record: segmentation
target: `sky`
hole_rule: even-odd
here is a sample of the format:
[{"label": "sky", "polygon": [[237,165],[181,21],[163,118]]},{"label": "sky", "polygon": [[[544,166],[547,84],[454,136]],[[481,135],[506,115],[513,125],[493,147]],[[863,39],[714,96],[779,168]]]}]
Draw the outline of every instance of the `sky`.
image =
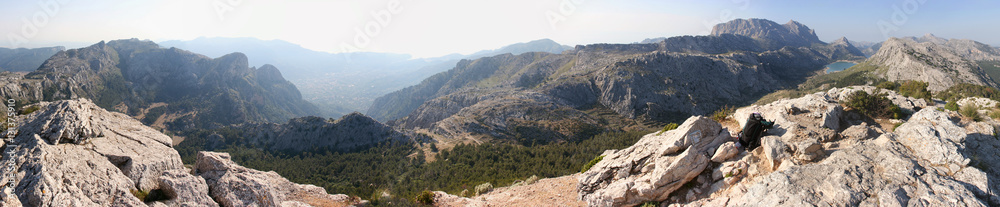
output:
[{"label": "sky", "polygon": [[793,19],[814,29],[821,40],[829,42],[843,36],[854,41],[883,41],[889,37],[920,36],[928,33],[947,38],[971,39],[994,45],[1000,44],[1000,11],[1000,1],[984,0],[949,1],[935,0],[888,0],[872,1],[712,0],[673,1],[669,0],[515,0],[490,1],[470,0],[336,0],[332,1],[314,0],[181,0],[159,1],[119,0],[18,0],[0,2],[0,36],[0,47],[39,47],[60,45],[75,49],[104,40],[136,38],[157,41],[194,39],[200,37],[252,37],[264,40],[280,39],[314,50],[334,53],[363,51],[411,54],[416,57],[433,57],[456,53],[468,54],[485,49],[495,49],[509,44],[547,38],[566,45],[602,43],[632,43],[648,38],[708,34],[712,25],[738,18],[765,18],[781,24]]}]

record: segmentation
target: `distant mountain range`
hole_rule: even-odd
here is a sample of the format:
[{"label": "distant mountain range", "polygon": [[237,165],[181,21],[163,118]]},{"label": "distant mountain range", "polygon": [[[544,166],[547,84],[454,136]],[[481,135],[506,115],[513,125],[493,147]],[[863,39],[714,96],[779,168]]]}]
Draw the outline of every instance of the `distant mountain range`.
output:
[{"label": "distant mountain range", "polygon": [[164,47],[175,47],[215,57],[234,52],[241,52],[249,57],[251,65],[271,64],[277,66],[288,79],[301,89],[304,98],[318,106],[326,117],[338,117],[356,111],[366,111],[376,97],[413,85],[434,74],[454,67],[458,60],[471,59],[507,53],[543,52],[558,53],[572,48],[547,39],[515,44],[494,50],[485,50],[469,55],[456,54],[435,58],[413,59],[410,55],[400,54],[364,52],[335,54],[310,50],[291,43],[279,40],[262,40],[251,38],[199,38],[189,41],[165,41],[159,43]]},{"label": "distant mountain range", "polygon": [[258,68],[248,66],[248,58],[239,52],[212,59],[205,56],[174,48],[165,49],[150,41],[131,39],[97,43],[89,47],[61,51],[49,58],[39,69],[27,74],[20,81],[6,83],[0,90],[0,95],[16,99],[23,103],[81,98],[93,99],[96,105],[109,110],[123,112],[141,119],[147,124],[177,131],[199,128],[209,128],[247,122],[284,122],[291,118],[319,114],[316,107],[302,99],[300,93],[293,84],[285,80],[278,69],[270,65],[264,65]]},{"label": "distant mountain range", "polygon": [[24,48],[11,49],[7,48],[0,48],[0,72],[4,71],[21,72],[32,71],[39,68],[45,60],[60,51],[66,50],[65,48],[60,46],[55,47],[35,48],[30,49]]},{"label": "distant mountain range", "polygon": [[772,91],[795,85],[830,62],[845,59],[861,59],[864,55],[844,40],[841,44],[828,44],[820,42],[810,28],[793,21],[782,25],[763,19],[735,20],[716,26],[711,36],[684,36],[667,38],[657,43],[617,44],[600,44],[581,46],[561,54],[529,53],[518,55],[504,55],[461,61],[454,69],[434,75],[419,84],[378,98],[367,113],[374,118],[408,129],[424,130],[455,140],[513,140],[523,143],[571,140],[585,130],[616,130],[612,123],[652,128],[662,126],[658,123],[677,121],[692,114],[707,114],[727,105],[745,105]]}]

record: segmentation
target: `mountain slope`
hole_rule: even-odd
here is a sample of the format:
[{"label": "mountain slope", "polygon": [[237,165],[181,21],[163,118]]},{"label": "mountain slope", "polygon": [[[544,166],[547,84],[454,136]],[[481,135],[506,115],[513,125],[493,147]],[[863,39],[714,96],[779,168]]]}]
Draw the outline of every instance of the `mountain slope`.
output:
[{"label": "mountain slope", "polygon": [[[928,91],[941,91],[959,83],[966,83],[996,87],[998,85],[976,63],[964,57],[954,47],[947,45],[947,41],[942,40],[918,42],[909,39],[897,38],[891,38],[883,43],[878,53],[869,58],[864,64],[878,67],[875,71],[879,76],[891,81],[906,80],[917,80],[929,83]],[[977,56],[968,56],[972,59]]]},{"label": "mountain slope", "polygon": [[[349,152],[387,143],[406,143],[411,141],[409,137],[387,126],[359,113],[352,113],[335,120],[311,116],[307,117],[294,118],[285,123],[248,123],[231,126],[212,131],[210,135],[206,136],[204,141],[192,144],[184,143],[183,146],[209,150],[220,149],[231,146],[245,145],[249,147],[277,151],[291,152],[310,151],[329,151]],[[235,132],[235,134],[221,134],[217,132]],[[197,147],[193,145],[203,144]]]},{"label": "mountain slope", "polygon": [[818,38],[813,30],[800,23],[791,20],[785,24],[778,24],[772,21],[764,19],[738,19],[725,23],[714,26],[711,35],[732,34],[746,36],[760,40],[770,48],[786,46],[800,47],[804,46],[807,47],[813,44],[824,44]]},{"label": "mountain slope", "polygon": [[[471,140],[478,142],[496,139],[516,141],[524,144],[576,139],[581,131],[615,130],[622,128],[610,123],[639,127],[657,127],[666,122],[677,121],[688,114],[708,114],[724,106],[747,104],[769,92],[795,85],[836,58],[839,51],[846,51],[847,47],[838,48],[834,45],[819,44],[802,47],[768,45],[775,41],[762,41],[746,36],[719,32],[712,36],[686,36],[669,38],[656,44],[600,44],[581,46],[561,54],[529,53],[518,55],[501,55],[460,62],[454,69],[435,75],[419,84],[376,99],[368,114],[379,120],[394,120],[389,124],[411,129],[425,129],[448,140]],[[787,27],[771,28],[788,33]],[[758,33],[770,34],[778,31]],[[803,25],[797,31],[805,30]]]},{"label": "mountain slope", "polygon": [[4,48],[0,48],[0,71],[10,71],[14,72],[31,71],[37,69],[47,59],[58,52],[66,49],[63,47],[59,46],[57,47],[35,48],[31,49],[21,48],[14,49]]},{"label": "mountain slope", "polygon": [[316,107],[304,101],[295,86],[284,79],[275,67],[266,64],[259,69],[247,66],[247,56],[239,53],[230,54],[214,59],[175,48],[165,49],[151,42],[133,39],[102,42],[89,47],[60,52],[50,58],[38,70],[26,75],[17,87],[5,87],[1,94],[28,102],[61,100],[83,97],[93,99],[96,104],[106,109],[124,112],[143,119],[149,124],[157,123],[168,129],[177,130],[250,122],[283,122],[289,118],[318,114]]}]

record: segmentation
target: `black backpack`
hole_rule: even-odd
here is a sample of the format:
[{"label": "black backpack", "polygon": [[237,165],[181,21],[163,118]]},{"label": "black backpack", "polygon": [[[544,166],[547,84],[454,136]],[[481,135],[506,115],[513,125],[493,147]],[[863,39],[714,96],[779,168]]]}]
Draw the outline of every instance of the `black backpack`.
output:
[{"label": "black backpack", "polygon": [[764,119],[759,113],[753,113],[748,119],[743,129],[739,135],[739,140],[740,144],[746,147],[747,151],[751,151],[756,148],[760,146],[760,140],[765,130],[773,126],[773,122],[769,122]]}]

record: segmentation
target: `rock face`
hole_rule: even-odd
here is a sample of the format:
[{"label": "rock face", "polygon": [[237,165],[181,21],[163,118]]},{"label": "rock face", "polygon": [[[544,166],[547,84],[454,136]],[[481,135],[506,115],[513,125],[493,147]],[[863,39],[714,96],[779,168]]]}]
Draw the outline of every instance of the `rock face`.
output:
[{"label": "rock face", "polygon": [[[318,148],[324,148],[343,152],[374,145],[385,142],[406,142],[410,141],[407,136],[369,117],[356,112],[347,115],[335,121],[317,117],[309,117],[295,118],[284,124],[277,124],[271,123],[245,124],[235,127],[242,132],[243,137],[221,137],[215,139],[231,139],[238,140],[242,138],[248,143],[257,143],[259,147],[274,150],[290,150],[295,151],[310,150]],[[212,136],[222,136],[216,134]]]},{"label": "rock face", "polygon": [[210,195],[223,206],[298,206],[304,204],[308,206],[345,206],[351,204],[351,198],[343,194],[333,195],[327,194],[323,188],[311,185],[304,185],[293,183],[274,172],[262,172],[240,166],[231,161],[228,153],[199,152],[194,168],[194,172],[205,178],[211,191]]},{"label": "rock face", "polygon": [[[39,110],[24,116],[18,124],[17,136],[3,148],[4,153],[0,163],[13,162],[15,169],[0,168],[0,175],[14,174],[13,196],[1,195],[5,206],[61,206],[219,206],[216,202],[233,196],[225,192],[245,192],[247,186],[257,186],[249,192],[266,192],[261,190],[277,189],[259,195],[272,195],[271,203],[262,203],[266,200],[248,200],[238,193],[236,198],[249,202],[236,203],[228,202],[221,206],[298,206],[302,204],[320,206],[342,206],[358,202],[343,195],[329,195],[322,188],[291,183],[273,172],[261,172],[239,166],[227,159],[199,159],[195,174],[183,166],[180,155],[171,147],[171,138],[123,114],[106,111],[87,99],[37,103]],[[135,195],[148,194],[143,201]],[[217,155],[210,152],[202,154]]]},{"label": "rock face", "polygon": [[[721,130],[714,121],[693,117],[681,127],[662,136],[647,135],[631,148],[603,153],[605,158],[588,171],[580,175],[579,196],[591,206],[627,206],[649,201],[662,201],[664,206],[807,206],[822,204],[839,206],[999,206],[1000,172],[994,166],[1000,164],[1000,142],[993,134],[996,121],[977,122],[959,121],[954,112],[939,111],[933,106],[915,107],[916,112],[893,132],[843,109],[837,103],[843,94],[858,90],[874,89],[856,86],[851,89],[836,88],[794,99],[784,99],[765,105],[756,105],[736,110],[735,119],[743,121],[750,112],[761,112],[765,118],[775,120],[775,127],[767,132],[759,149],[727,159],[703,159],[726,151],[726,144],[713,144],[729,138],[728,132],[716,139],[691,139],[694,129]],[[649,185],[651,178],[666,178],[662,185]],[[660,160],[672,161],[668,168],[661,168]],[[688,159],[689,151],[700,155]],[[890,91],[888,96],[898,96]],[[691,127],[701,125],[713,127]]]},{"label": "rock face", "polygon": [[647,201],[657,201],[666,200],[671,193],[696,177],[708,166],[711,155],[720,144],[734,139],[719,124],[706,117],[695,116],[689,119],[676,129],[666,132],[659,136],[651,134],[645,136],[633,146],[618,151],[610,150],[601,155],[605,157],[589,170],[580,175],[578,187],[580,198],[592,206],[624,206],[640,204]]},{"label": "rock face", "polygon": [[163,127],[178,131],[201,127],[205,127],[250,122],[284,122],[290,118],[318,114],[318,109],[302,99],[301,95],[294,85],[284,79],[274,66],[265,65],[258,69],[249,66],[247,57],[240,53],[234,53],[214,59],[175,48],[161,48],[153,42],[131,39],[97,43],[88,47],[61,51],[53,55],[34,71],[13,82],[0,84],[0,96],[12,98],[25,102],[48,101],[82,98],[88,98],[103,109],[120,111],[133,116],[152,116],[144,119],[148,125],[161,120]]},{"label": "rock face", "polygon": [[769,45],[774,45],[779,47],[784,45],[796,47],[806,46],[807,47],[815,43],[824,44],[818,38],[813,30],[802,24],[792,20],[785,24],[778,24],[772,21],[764,19],[752,19],[737,19],[721,24],[715,25],[712,30],[711,35],[729,34],[733,34],[751,37],[756,39],[767,40]]},{"label": "rock face", "polygon": [[[41,109],[27,116],[12,144],[16,148],[4,150],[13,151],[13,156],[3,156],[4,162],[13,161],[18,166],[15,172],[17,182],[14,191],[23,204],[34,206],[143,206],[143,202],[132,195],[131,191],[149,191],[160,189],[159,178],[165,171],[183,169],[180,157],[171,146],[170,138],[123,114],[107,112],[86,99],[73,100],[39,104]],[[3,175],[9,173],[3,168]]]},{"label": "rock face", "polygon": [[928,90],[935,92],[944,90],[958,83],[966,83],[997,87],[997,83],[992,80],[971,58],[975,57],[963,57],[956,48],[944,45],[938,41],[917,42],[909,39],[891,38],[881,44],[879,52],[875,54],[864,63],[877,67],[876,74],[890,81],[911,80],[917,80],[929,83]]}]

